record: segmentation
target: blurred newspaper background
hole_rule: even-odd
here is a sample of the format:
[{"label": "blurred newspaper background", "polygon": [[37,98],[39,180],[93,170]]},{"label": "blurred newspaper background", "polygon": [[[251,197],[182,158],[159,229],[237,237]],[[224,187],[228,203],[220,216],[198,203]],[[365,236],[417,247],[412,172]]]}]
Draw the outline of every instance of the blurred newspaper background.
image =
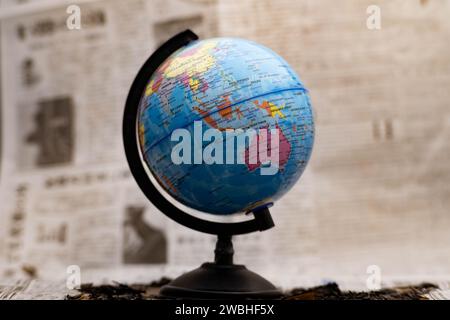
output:
[{"label": "blurred newspaper background", "polygon": [[[145,200],[129,172],[122,145],[121,126],[123,107],[131,82],[142,64],[157,46],[179,31],[190,28],[201,37],[234,36],[255,40],[275,50],[293,66],[311,92],[317,127],[316,144],[310,164],[299,182],[272,210],[277,227],[267,232],[236,237],[236,259],[282,286],[307,285],[329,280],[352,279],[360,286],[365,286],[369,266],[378,266],[384,285],[391,279],[410,281],[440,281],[450,274],[450,41],[450,1],[444,0],[364,0],[322,1],[216,0],[106,0],[100,1],[0,0],[1,42],[0,275],[2,280],[33,277],[58,280],[67,277],[67,266],[76,265],[82,269],[82,281],[145,281],[178,274],[212,258],[215,237],[194,232],[172,222]],[[67,7],[76,3],[81,9],[81,29],[69,30],[66,25]],[[381,30],[367,28],[368,7],[374,4],[381,8]]]}]

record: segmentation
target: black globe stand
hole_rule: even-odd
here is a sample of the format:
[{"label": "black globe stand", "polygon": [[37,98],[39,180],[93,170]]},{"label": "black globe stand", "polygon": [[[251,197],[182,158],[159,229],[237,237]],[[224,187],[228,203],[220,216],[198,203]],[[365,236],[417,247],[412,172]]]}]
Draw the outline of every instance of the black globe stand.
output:
[{"label": "black globe stand", "polygon": [[270,282],[257,274],[249,270],[243,265],[237,265],[233,264],[233,256],[234,252],[232,243],[231,236],[220,236],[219,234],[216,246],[214,263],[204,263],[200,267],[185,274],[177,278],[167,285],[163,286],[160,292],[160,297],[177,298],[220,299],[231,299],[235,298],[256,299],[268,299],[279,298],[282,294]]},{"label": "black globe stand", "polygon": [[136,77],[130,89],[125,106],[123,121],[123,137],[125,152],[130,169],[137,183],[148,199],[162,212],[175,221],[189,228],[206,233],[218,235],[215,251],[215,261],[211,263],[204,263],[198,268],[180,276],[160,289],[160,298],[234,299],[238,298],[257,299],[266,299],[279,298],[282,294],[276,287],[264,278],[249,270],[243,265],[233,265],[234,250],[231,236],[270,229],[274,224],[267,205],[252,210],[250,213],[255,219],[232,223],[221,223],[201,219],[187,213],[175,206],[163,196],[153,184],[144,168],[137,140],[137,119],[140,100],[148,81],[156,70],[172,53],[198,38],[192,31],[187,30],[170,39],[154,52],[141,68]]},{"label": "black globe stand", "polygon": [[[243,265],[239,265],[233,264],[233,258],[234,252],[231,235],[219,234],[216,242],[214,263],[204,263],[200,267],[182,275],[160,289],[160,296],[163,298],[173,298],[220,299],[273,299],[280,298],[282,294],[274,285],[264,278],[249,270]],[[264,208],[258,212],[255,212],[255,218],[265,230],[274,226],[273,221],[267,208]]]}]

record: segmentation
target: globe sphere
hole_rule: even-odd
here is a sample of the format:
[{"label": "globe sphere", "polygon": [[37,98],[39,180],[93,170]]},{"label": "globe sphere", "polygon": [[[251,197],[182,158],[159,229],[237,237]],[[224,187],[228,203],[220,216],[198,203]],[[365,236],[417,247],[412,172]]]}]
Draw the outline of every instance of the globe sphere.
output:
[{"label": "globe sphere", "polygon": [[250,41],[234,38],[214,38],[200,41],[194,41],[170,55],[151,76],[140,100],[138,116],[139,143],[144,162],[163,189],[184,205],[203,212],[222,215],[249,211],[257,207],[270,204],[285,194],[297,181],[304,170],[311,155],[314,139],[314,123],[309,95],[299,77],[284,59],[268,48]]}]

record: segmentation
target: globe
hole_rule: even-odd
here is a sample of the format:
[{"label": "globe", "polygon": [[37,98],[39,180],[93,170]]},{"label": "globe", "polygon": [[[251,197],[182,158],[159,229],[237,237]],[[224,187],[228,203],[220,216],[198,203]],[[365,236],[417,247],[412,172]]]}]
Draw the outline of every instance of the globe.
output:
[{"label": "globe", "polygon": [[171,54],[151,76],[140,100],[137,121],[140,150],[145,163],[162,188],[177,201],[189,207],[206,213],[222,215],[251,211],[256,208],[269,205],[284,195],[295,184],[302,174],[311,155],[314,139],[314,123],[309,95],[301,80],[285,60],[268,48],[250,41],[234,38],[214,38],[193,41]]}]

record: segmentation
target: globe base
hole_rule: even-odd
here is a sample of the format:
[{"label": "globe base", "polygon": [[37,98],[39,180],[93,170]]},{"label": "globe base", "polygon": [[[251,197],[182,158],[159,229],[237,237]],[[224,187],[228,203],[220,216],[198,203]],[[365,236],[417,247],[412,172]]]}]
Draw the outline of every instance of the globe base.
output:
[{"label": "globe base", "polygon": [[216,247],[214,263],[204,263],[200,267],[180,276],[161,288],[160,293],[160,298],[211,299],[275,299],[279,298],[283,295],[274,285],[264,278],[257,274],[249,270],[243,265],[235,265],[232,260],[234,252],[231,240],[231,236],[219,236]]},{"label": "globe base", "polygon": [[255,273],[249,270],[243,265],[218,265],[214,263],[203,263],[200,267],[181,276],[161,288],[160,297],[165,298],[179,298],[212,299],[238,299],[242,298],[253,299],[273,299],[280,298],[282,294],[272,283]]}]

